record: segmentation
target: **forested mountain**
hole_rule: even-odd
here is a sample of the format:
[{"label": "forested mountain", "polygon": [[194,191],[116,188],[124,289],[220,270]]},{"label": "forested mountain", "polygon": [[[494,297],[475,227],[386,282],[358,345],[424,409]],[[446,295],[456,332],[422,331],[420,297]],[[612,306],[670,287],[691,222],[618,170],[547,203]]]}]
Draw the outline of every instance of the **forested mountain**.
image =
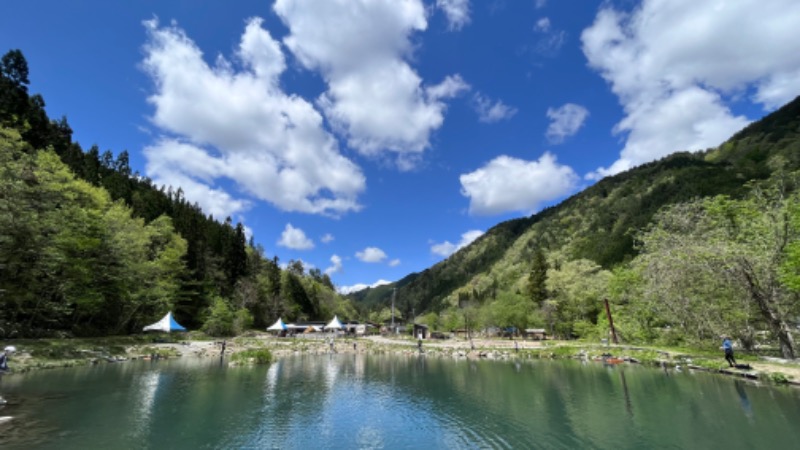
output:
[{"label": "forested mountain", "polygon": [[[784,213],[785,239],[787,245],[797,238],[790,218],[797,199],[794,183],[800,164],[800,97],[779,110],[742,130],[718,148],[696,153],[681,152],[604,179],[559,204],[529,217],[500,223],[470,245],[423,272],[410,275],[398,283],[351,294],[359,301],[385,308],[394,292],[397,305],[406,317],[413,312],[428,315],[418,318],[441,328],[464,327],[465,317],[482,326],[548,326],[553,333],[565,337],[588,336],[604,326],[597,321],[602,298],[607,296],[621,303],[630,302],[620,285],[645,289],[641,264],[654,236],[646,232],[659,228],[668,215],[689,204],[708,214],[716,213],[713,206],[702,203],[724,200],[737,207],[740,215],[750,205],[766,214],[773,206]],[[754,303],[750,306],[767,315],[746,315],[752,320],[745,330],[725,330],[749,338],[758,325],[769,329],[768,307]],[[780,312],[784,318],[798,313],[797,295],[783,282],[781,302],[789,306]],[[666,314],[646,326],[651,327],[680,327]],[[782,263],[788,263],[785,248],[781,247],[771,268],[778,272]],[[751,284],[777,282],[773,273],[769,280],[753,279],[743,281]],[[755,219],[731,213],[730,223]],[[698,297],[685,299],[687,303],[714,301]],[[721,326],[707,327],[706,336],[722,330]],[[730,235],[725,242],[733,242],[742,236]],[[632,328],[627,338],[634,339]],[[641,329],[636,337],[643,338]]]},{"label": "forested mountain", "polygon": [[329,277],[316,271],[306,274],[301,263],[292,261],[282,271],[277,258],[267,259],[260,248],[247,244],[243,225],[205,215],[198,205],[187,202],[181,190],[156,184],[130,169],[127,150],[114,155],[95,146],[86,151],[72,141],[72,131],[66,119],[50,120],[45,111],[43,96],[28,93],[28,65],[21,51],[12,49],[0,61],[0,336],[24,336],[60,333],[83,335],[132,332],[174,308],[176,318],[191,329],[202,326],[215,334],[227,334],[251,326],[261,327],[281,314],[286,318],[328,318],[332,311],[352,312],[352,306],[335,292]]}]

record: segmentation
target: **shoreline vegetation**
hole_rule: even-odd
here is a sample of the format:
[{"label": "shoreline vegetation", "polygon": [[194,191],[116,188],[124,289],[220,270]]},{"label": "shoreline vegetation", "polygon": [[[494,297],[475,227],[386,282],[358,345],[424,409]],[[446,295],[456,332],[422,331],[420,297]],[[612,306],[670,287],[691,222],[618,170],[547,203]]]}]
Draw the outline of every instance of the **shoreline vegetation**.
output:
[{"label": "shoreline vegetation", "polygon": [[[736,369],[728,367],[721,351],[699,349],[622,345],[609,345],[578,341],[542,341],[476,338],[471,340],[461,338],[424,340],[420,351],[417,340],[408,336],[336,337],[333,341],[333,352],[344,354],[385,354],[462,359],[513,360],[554,360],[575,359],[615,365],[639,364],[669,371],[696,370],[749,379],[772,384],[800,386],[800,362],[737,351],[737,360],[751,369]],[[262,332],[249,332],[239,336],[225,339],[213,338],[197,331],[183,334],[141,335],[99,338],[39,339],[4,341],[2,345],[14,344],[17,350],[10,360],[11,373],[23,374],[35,370],[72,367],[96,364],[119,363],[140,359],[166,359],[184,357],[219,357],[225,341],[225,355],[230,365],[262,364],[296,354],[327,355],[332,352],[329,337],[299,338],[278,338]]]}]

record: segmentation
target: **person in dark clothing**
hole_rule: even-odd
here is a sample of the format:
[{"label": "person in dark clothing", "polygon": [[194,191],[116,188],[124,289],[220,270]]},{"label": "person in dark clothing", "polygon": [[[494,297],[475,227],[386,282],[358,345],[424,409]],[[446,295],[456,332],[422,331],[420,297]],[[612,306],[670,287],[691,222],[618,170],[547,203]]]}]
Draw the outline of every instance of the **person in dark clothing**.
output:
[{"label": "person in dark clothing", "polygon": [[725,354],[725,360],[729,363],[730,367],[735,367],[737,364],[735,359],[731,340],[728,336],[724,336],[723,339],[722,348]]},{"label": "person in dark clothing", "polygon": [[422,339],[418,339],[418,349],[419,353],[423,353],[422,344],[423,346]]},{"label": "person in dark clothing", "polygon": [[2,354],[0,354],[0,372],[5,372],[9,371],[8,362],[9,357],[10,353],[14,352],[16,348],[9,346],[4,349]]}]

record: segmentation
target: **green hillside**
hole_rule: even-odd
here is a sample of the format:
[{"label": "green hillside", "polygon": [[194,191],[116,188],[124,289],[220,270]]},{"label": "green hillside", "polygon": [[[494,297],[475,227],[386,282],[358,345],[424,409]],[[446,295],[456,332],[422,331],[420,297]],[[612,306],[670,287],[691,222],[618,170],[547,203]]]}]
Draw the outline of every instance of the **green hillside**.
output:
[{"label": "green hillside", "polygon": [[353,297],[373,305],[385,305],[396,286],[396,302],[406,316],[413,311],[418,315],[431,312],[442,313],[467,304],[481,305],[496,300],[503,292],[524,295],[528,289],[528,279],[535,250],[544,252],[552,263],[586,260],[595,263],[599,269],[608,270],[625,266],[639,255],[636,234],[650,227],[656,214],[669,206],[721,195],[734,200],[747,198],[754,183],[764,182],[779,173],[790,173],[800,169],[800,97],[779,110],[742,130],[718,148],[695,153],[680,152],[602,180],[559,204],[529,217],[503,222],[489,230],[480,238],[443,261],[420,273],[410,275],[396,284],[359,292]]}]

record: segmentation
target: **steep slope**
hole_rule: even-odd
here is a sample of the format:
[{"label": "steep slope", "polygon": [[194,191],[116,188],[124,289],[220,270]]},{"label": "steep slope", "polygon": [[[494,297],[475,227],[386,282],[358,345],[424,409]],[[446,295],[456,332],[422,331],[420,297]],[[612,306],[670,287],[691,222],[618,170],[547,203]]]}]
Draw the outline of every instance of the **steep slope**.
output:
[{"label": "steep slope", "polygon": [[680,152],[605,179],[555,206],[528,217],[500,223],[480,238],[447,259],[418,274],[411,274],[396,284],[357,293],[355,297],[376,304],[389,302],[393,287],[397,287],[396,304],[406,313],[439,310],[464,300],[482,301],[493,297],[498,286],[511,287],[524,291],[532,253],[539,246],[549,252],[557,251],[568,259],[589,258],[607,269],[636,255],[632,232],[646,226],[658,210],[664,206],[696,198],[724,194],[739,198],[748,191],[748,181],[767,179],[777,170],[797,170],[800,166],[800,96],[779,110],[743,129],[718,148],[696,153]]}]

